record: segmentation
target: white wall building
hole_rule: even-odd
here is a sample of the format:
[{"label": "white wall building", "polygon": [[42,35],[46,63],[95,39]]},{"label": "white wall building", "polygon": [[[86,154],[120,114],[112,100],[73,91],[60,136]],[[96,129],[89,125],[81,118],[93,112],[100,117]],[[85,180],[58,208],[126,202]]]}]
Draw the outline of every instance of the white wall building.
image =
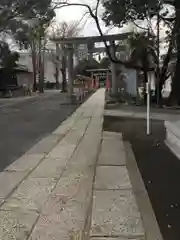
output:
[{"label": "white wall building", "polygon": [[[49,54],[50,53],[46,53],[45,56],[45,81],[54,82],[55,82],[55,76],[54,78],[55,71],[55,67],[53,63]],[[28,70],[32,72],[33,70],[32,63],[31,54],[27,52],[22,52],[24,53],[18,53],[20,54],[19,63],[19,64],[24,65],[28,68]],[[62,80],[61,72],[60,71],[59,78],[59,82],[63,81]]]}]

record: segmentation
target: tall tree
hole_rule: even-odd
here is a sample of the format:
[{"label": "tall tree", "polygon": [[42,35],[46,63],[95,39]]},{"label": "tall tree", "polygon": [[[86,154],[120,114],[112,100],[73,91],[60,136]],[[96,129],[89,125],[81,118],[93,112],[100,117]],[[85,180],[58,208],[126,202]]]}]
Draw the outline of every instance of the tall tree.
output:
[{"label": "tall tree", "polygon": [[156,48],[156,42],[154,36],[153,36],[148,33],[136,33],[130,37],[129,38],[129,44],[132,50],[130,56],[130,61],[136,63],[136,64],[141,66],[143,70],[144,78],[144,89],[145,89],[147,81],[148,81],[148,73],[149,69],[155,68],[156,65],[158,60]]},{"label": "tall tree", "polygon": [[[1,0],[0,3],[0,32],[3,31],[4,31],[10,28],[10,25],[14,23],[14,20],[21,19],[31,19],[36,17],[37,18],[41,16],[46,16],[47,10],[48,8],[50,11],[50,8],[52,0],[42,0],[38,1],[34,0],[8,0]],[[49,11],[48,14],[49,16]]]},{"label": "tall tree", "polygon": [[107,69],[105,68],[110,68],[111,64],[111,63],[108,57],[103,57],[105,58],[102,58],[100,62],[101,68]]},{"label": "tall tree", "polygon": [[175,8],[175,29],[176,39],[177,55],[177,59],[175,71],[172,83],[172,91],[170,97],[171,102],[174,104],[180,104],[180,2],[179,0],[175,0],[170,4],[173,4]]},{"label": "tall tree", "polygon": [[[174,41],[175,39],[177,50],[177,57],[176,68],[172,84],[171,100],[173,104],[174,103],[180,102],[180,42],[180,36],[179,32],[180,26],[180,0],[162,0],[164,1],[152,0],[143,1],[135,0],[112,0],[108,1],[104,1],[105,12],[103,18],[107,25],[112,24],[120,27],[124,24],[129,22],[129,21],[133,22],[137,25],[137,20],[144,20],[151,19],[155,14],[159,20],[169,25],[173,25],[170,36],[168,46],[167,54],[164,60],[162,69],[160,71],[159,81],[160,85],[160,90],[165,80],[166,71],[170,58],[171,58],[172,50],[174,46]],[[164,4],[169,4],[171,6],[170,10],[163,11]]]},{"label": "tall tree", "polygon": [[5,42],[1,41],[0,44],[0,59],[1,73],[1,77],[0,82],[1,86],[5,87],[8,83],[11,84],[12,84],[13,80],[17,81],[16,80],[15,72],[14,71],[17,66],[17,62],[19,58],[19,54],[10,50],[9,45]]},{"label": "tall tree", "polygon": [[[37,14],[35,18],[33,18],[30,20],[24,21],[27,19],[18,20],[17,19],[16,24],[11,27],[12,32],[14,37],[19,44],[21,48],[23,48],[31,52],[32,59],[33,73],[33,79],[34,83],[33,86],[33,90],[36,91],[37,90],[37,86],[36,82],[37,76],[38,74],[39,84],[39,88],[40,92],[43,92],[44,78],[44,57],[45,45],[47,41],[46,29],[47,29],[51,21],[55,14],[53,10],[52,11],[51,6],[45,4],[46,8],[43,5],[42,11]],[[46,0],[47,2],[50,3],[50,1]],[[41,13],[42,15],[39,14]]]},{"label": "tall tree", "polygon": [[93,69],[100,69],[101,67],[100,63],[95,60],[96,59],[92,59],[86,60],[88,59],[84,59],[80,61],[78,65],[74,68],[74,74],[77,75],[79,74],[82,75],[86,76],[91,77],[91,74],[86,71],[86,70],[90,69],[88,70]]}]

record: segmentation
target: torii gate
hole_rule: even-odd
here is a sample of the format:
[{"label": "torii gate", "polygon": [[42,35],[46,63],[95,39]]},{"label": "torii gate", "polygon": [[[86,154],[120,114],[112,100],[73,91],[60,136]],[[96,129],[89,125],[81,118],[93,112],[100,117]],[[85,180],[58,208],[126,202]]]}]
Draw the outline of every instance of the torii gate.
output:
[{"label": "torii gate", "polygon": [[[105,77],[106,81],[105,79],[104,83],[107,87],[107,80],[110,75],[111,75],[111,71],[108,67],[107,69],[91,69],[85,70],[90,73],[91,73],[91,77],[94,78],[92,77],[96,77],[99,82],[99,78],[101,77]],[[100,82],[97,84],[100,85]]]},{"label": "torii gate", "polygon": [[[126,33],[117,34],[111,35],[104,35],[103,38],[100,36],[87,37],[57,38],[52,39],[56,44],[57,45],[61,44],[65,45],[66,50],[67,54],[67,58],[68,78],[68,91],[70,96],[72,96],[73,92],[73,54],[75,46],[82,44],[87,44],[89,56],[92,57],[92,53],[96,51],[94,47],[95,43],[103,42],[104,39],[105,41],[109,42],[109,44],[112,57],[114,58],[117,50],[114,46],[115,41],[127,39],[129,35],[133,34],[129,32]],[[117,64],[112,62],[111,62],[112,82],[112,94],[116,95],[117,91],[118,91],[117,82]],[[105,50],[103,47],[103,51]]]}]

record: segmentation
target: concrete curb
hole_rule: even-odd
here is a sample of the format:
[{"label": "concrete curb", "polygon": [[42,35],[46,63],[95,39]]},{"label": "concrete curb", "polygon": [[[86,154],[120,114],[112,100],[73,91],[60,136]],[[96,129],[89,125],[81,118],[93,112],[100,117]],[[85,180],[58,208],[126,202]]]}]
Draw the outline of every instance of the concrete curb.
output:
[{"label": "concrete curb", "polygon": [[[104,113],[104,116],[107,117],[127,118],[142,119],[146,119],[146,113],[144,112],[136,112],[120,110],[119,111],[115,110],[109,110],[106,109]],[[175,120],[179,117],[178,116],[177,114],[169,114],[171,115],[164,113],[152,113],[151,111],[150,118],[151,120],[170,121]]]},{"label": "concrete curb", "polygon": [[133,151],[130,143],[128,142],[124,142],[125,150],[126,148],[127,163],[127,167],[132,186],[133,186],[133,191],[136,197],[137,202],[143,223],[143,224],[145,231],[145,239],[148,240],[163,240],[163,238],[152,207],[148,194],[145,187],[144,183],[137,165]]}]

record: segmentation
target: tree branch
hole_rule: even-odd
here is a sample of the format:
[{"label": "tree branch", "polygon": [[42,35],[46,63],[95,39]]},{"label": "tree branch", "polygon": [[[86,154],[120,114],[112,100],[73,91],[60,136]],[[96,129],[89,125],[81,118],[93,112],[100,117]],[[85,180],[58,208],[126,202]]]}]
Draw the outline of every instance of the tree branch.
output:
[{"label": "tree branch", "polygon": [[98,10],[100,2],[100,0],[97,0],[97,2],[95,10],[95,16],[98,17]]},{"label": "tree branch", "polygon": [[171,39],[170,39],[167,53],[163,62],[163,65],[160,72],[160,84],[162,84],[162,86],[167,78],[166,77],[168,69],[168,67],[171,57],[173,49],[174,42],[175,36],[175,34],[177,30],[177,23],[175,22],[173,27],[171,35]]},{"label": "tree branch", "polygon": [[[98,30],[106,49],[106,52],[111,62],[117,64],[121,64],[127,67],[135,68],[136,69],[142,70],[145,68],[136,65],[136,66],[128,62],[125,62],[113,57],[112,57],[109,46],[108,45],[105,37],[102,31],[99,21],[98,16],[95,15],[97,14],[94,14],[92,9],[91,8],[88,4],[74,3],[70,3],[66,2],[64,3],[57,3],[57,9],[58,8],[62,8],[70,6],[78,6],[87,8],[90,14],[90,15],[94,20],[96,24]],[[96,6],[97,8],[96,12],[98,12],[98,8],[99,6],[100,0],[96,0],[98,1]],[[59,7],[58,5],[59,4]]]},{"label": "tree branch", "polygon": [[[89,15],[89,11],[85,12],[84,14],[78,22],[77,21],[76,27],[78,27],[86,16],[87,15]],[[86,25],[87,21],[89,16],[88,16],[83,25],[83,27]]]}]

